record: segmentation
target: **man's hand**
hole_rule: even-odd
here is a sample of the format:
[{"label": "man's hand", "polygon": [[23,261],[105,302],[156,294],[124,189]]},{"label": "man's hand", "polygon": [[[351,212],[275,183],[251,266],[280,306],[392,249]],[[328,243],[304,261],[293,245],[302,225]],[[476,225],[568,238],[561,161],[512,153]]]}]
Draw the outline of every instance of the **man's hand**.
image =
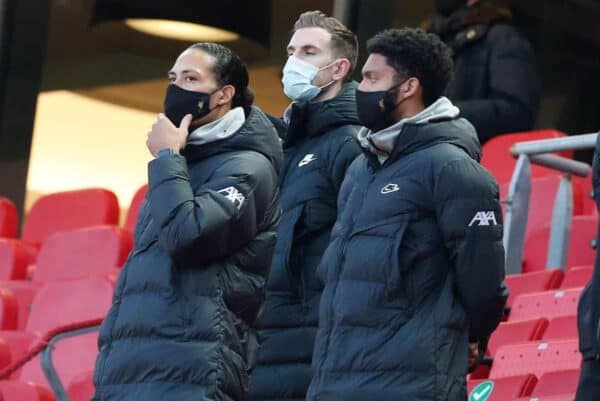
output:
[{"label": "man's hand", "polygon": [[151,155],[156,156],[159,151],[166,149],[172,149],[178,151],[185,147],[188,134],[188,129],[192,119],[192,115],[190,114],[186,115],[182,120],[179,127],[177,127],[162,113],[160,113],[148,134],[146,143]]},{"label": "man's hand", "polygon": [[468,349],[468,366],[471,367],[473,366],[479,356],[479,342],[474,342],[476,343],[470,343]]}]

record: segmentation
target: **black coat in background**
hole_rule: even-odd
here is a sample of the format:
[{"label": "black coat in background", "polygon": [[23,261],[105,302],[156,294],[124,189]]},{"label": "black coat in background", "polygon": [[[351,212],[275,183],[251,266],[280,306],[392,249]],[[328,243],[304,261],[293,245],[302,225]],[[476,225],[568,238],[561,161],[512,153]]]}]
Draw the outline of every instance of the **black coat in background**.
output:
[{"label": "black coat in background", "polygon": [[450,121],[418,125],[406,123],[397,137],[393,151],[383,166],[371,152],[358,157],[349,169],[340,191],[338,206],[340,212],[318,271],[325,282],[319,313],[319,323],[313,359],[314,375],[307,394],[307,401],[465,401],[468,342],[485,342],[501,319],[507,293],[504,284],[504,251],[502,243],[502,216],[497,185],[491,175],[478,163],[480,148],[473,127],[464,118]]},{"label": "black coat in background", "polygon": [[541,96],[540,84],[536,69],[535,55],[529,43],[508,23],[510,12],[494,5],[494,1],[482,0],[480,4],[459,10],[447,19],[434,20],[429,29],[440,36],[454,51],[455,75],[445,94],[461,111],[460,115],[468,120],[475,126],[481,144],[500,134],[531,130],[535,124]]},{"label": "black coat in background", "polygon": [[[582,293],[578,307],[578,321],[580,348],[584,360],[600,359],[600,256],[597,252],[592,279]],[[595,199],[598,210],[600,211],[600,134],[596,144],[593,162],[593,175],[592,180]],[[600,227],[597,240],[600,241]]]},{"label": "black coat in background", "polygon": [[283,215],[278,231],[278,238],[270,274],[263,318],[262,342],[259,352],[257,365],[250,378],[251,400],[303,400],[311,378],[310,366],[318,320],[318,307],[323,285],[316,277],[316,268],[329,241],[329,236],[337,214],[337,198],[339,189],[347,168],[361,151],[354,138],[359,128],[355,102],[355,83],[347,83],[336,98],[324,102],[292,104],[291,118],[284,145],[284,163],[280,179]]},{"label": "black coat in background", "polygon": [[266,116],[256,107],[247,111],[245,124],[229,138],[199,146],[187,146],[182,154],[158,158],[149,163],[149,187],[146,200],[141,207],[135,231],[135,245],[118,279],[112,306],[101,328],[94,380],[96,387],[95,401],[121,401],[244,400],[248,384],[248,371],[252,366],[258,343],[254,324],[264,298],[265,286],[276,238],[276,229],[280,216],[277,173],[282,159],[282,152],[275,129]]},{"label": "black coat in background", "polygon": [[[596,400],[600,392],[600,255],[597,252],[592,279],[581,295],[578,307],[578,322],[579,344],[583,359],[582,367],[575,401],[581,401]],[[593,174],[592,181],[597,208],[600,212],[600,135],[598,135],[593,162]],[[597,244],[600,240],[600,226],[597,237]]]}]

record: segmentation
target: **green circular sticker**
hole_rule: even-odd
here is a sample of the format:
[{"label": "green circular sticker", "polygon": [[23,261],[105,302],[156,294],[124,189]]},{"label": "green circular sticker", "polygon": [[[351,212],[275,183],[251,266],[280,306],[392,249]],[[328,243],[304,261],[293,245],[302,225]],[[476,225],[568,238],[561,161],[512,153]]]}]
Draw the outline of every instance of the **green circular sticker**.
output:
[{"label": "green circular sticker", "polygon": [[492,393],[495,384],[491,381],[485,381],[476,386],[471,392],[469,396],[469,401],[484,401],[488,400]]}]

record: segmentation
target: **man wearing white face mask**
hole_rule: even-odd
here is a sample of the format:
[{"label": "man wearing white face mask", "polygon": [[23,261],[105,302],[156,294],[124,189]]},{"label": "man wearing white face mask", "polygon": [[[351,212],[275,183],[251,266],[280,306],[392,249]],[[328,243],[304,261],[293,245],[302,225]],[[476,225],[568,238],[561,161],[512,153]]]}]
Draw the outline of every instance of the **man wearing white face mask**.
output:
[{"label": "man wearing white face mask", "polygon": [[323,286],[316,276],[316,269],[329,242],[330,233],[337,216],[337,197],[346,169],[361,151],[354,138],[360,129],[355,100],[356,83],[348,80],[356,64],[358,45],[355,35],[336,19],[327,17],[319,11],[311,11],[301,15],[295,24],[293,35],[287,47],[288,59],[283,71],[283,91],[293,101],[284,114],[283,125],[284,166],[280,175],[281,199],[283,213],[269,278],[262,322],[261,345],[257,359],[257,365],[250,378],[250,400],[304,400],[311,377],[311,361],[315,336],[318,324],[318,308]]}]

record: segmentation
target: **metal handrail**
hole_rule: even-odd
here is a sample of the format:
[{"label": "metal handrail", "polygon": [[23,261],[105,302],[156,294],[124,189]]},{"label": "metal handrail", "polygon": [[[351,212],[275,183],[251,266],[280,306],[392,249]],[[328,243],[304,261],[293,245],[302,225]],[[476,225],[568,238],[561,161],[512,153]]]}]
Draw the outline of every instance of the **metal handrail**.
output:
[{"label": "metal handrail", "polygon": [[522,154],[527,155],[541,154],[564,151],[582,150],[594,148],[598,133],[588,133],[574,136],[522,142],[517,143],[512,146],[510,150],[512,157],[517,157]]},{"label": "metal handrail", "polygon": [[593,133],[561,138],[548,139],[516,143],[511,148],[510,153],[518,159],[510,184],[508,197],[505,201],[507,208],[504,231],[504,243],[506,255],[506,273],[520,273],[522,269],[525,237],[531,189],[531,164],[540,165],[564,173],[559,186],[554,203],[546,268],[565,268],[567,256],[571,219],[573,211],[573,193],[571,175],[582,177],[588,177],[591,173],[591,168],[588,164],[569,159],[552,153],[556,152],[589,149],[595,147],[599,133]]}]

